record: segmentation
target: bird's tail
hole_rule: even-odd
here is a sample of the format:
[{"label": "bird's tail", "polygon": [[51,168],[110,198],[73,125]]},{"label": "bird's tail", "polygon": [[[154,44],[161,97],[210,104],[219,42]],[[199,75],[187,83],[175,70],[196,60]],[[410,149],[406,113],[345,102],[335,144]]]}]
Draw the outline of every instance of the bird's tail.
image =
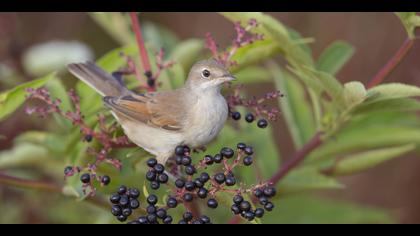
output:
[{"label": "bird's tail", "polygon": [[95,90],[103,96],[120,96],[129,92],[122,83],[121,83],[115,78],[113,76],[94,64],[93,62],[88,62],[84,63],[74,63],[68,65],[68,70],[76,77],[84,82]]}]

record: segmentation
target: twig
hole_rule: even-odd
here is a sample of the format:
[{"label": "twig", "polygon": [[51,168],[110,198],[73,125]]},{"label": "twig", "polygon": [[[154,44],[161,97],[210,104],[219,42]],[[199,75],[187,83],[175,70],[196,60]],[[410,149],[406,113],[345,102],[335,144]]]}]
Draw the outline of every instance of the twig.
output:
[{"label": "twig", "polygon": [[150,77],[151,73],[151,68],[149,59],[148,55],[142,35],[140,25],[137,16],[136,12],[130,12],[130,16],[134,33],[135,33],[137,43],[139,50],[140,58],[143,68],[146,77]]},{"label": "twig", "polygon": [[16,177],[10,176],[0,172],[0,184],[13,186],[18,187],[36,189],[51,192],[61,193],[63,191],[62,190],[59,186],[52,183],[45,182],[32,180],[29,180]]},{"label": "twig", "polygon": [[414,39],[407,38],[402,45],[398,50],[393,56],[367,84],[367,88],[371,88],[381,83],[396,67],[407,54],[408,52],[412,47],[414,43]]},{"label": "twig", "polygon": [[283,165],[281,167],[268,181],[270,183],[275,184],[277,183],[285,176],[296,166],[308,156],[308,154],[318,147],[322,144],[321,133],[322,132],[317,132],[313,137],[303,148],[298,151]]}]

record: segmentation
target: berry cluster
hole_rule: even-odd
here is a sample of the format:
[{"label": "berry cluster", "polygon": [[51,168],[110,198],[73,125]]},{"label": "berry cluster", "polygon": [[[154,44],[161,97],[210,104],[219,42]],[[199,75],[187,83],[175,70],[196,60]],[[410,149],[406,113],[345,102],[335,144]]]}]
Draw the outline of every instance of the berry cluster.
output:
[{"label": "berry cluster", "polygon": [[[235,193],[233,200],[234,204],[230,208],[235,215],[240,215],[244,218],[250,221],[263,217],[265,211],[271,211],[274,205],[268,200],[276,194],[275,188],[262,184],[246,189],[243,184],[239,184],[233,172],[234,168],[238,166],[249,166],[253,164],[253,157],[254,151],[252,147],[244,143],[238,143],[236,147],[236,151],[228,147],[223,147],[219,152],[214,155],[206,155],[194,165],[190,154],[192,150],[188,147],[183,145],[176,147],[175,151],[174,161],[175,165],[170,168],[170,174],[175,180],[173,184],[168,185],[169,188],[174,185],[171,195],[167,197],[165,204],[158,206],[158,197],[151,193],[147,198],[147,205],[144,209],[146,215],[141,216],[134,220],[129,222],[131,224],[171,224],[174,220],[168,213],[169,209],[173,209],[183,204],[187,211],[183,214],[182,219],[177,222],[180,224],[211,224],[210,218],[205,215],[193,215],[190,208],[195,200],[204,200],[207,206],[211,209],[216,209],[219,205],[217,198],[217,192]],[[139,193],[137,189],[131,189],[121,186],[117,194],[112,195],[110,200],[113,205],[111,212],[121,221],[126,221],[134,209],[138,208],[140,204],[137,200]],[[150,183],[150,189],[155,190],[160,188],[161,184],[165,184],[169,182],[169,177],[163,165],[158,163],[153,157],[147,161],[148,170],[145,177]],[[252,209],[252,203],[243,199],[244,194],[252,194],[255,202],[259,201],[262,206],[261,208]],[[208,167],[217,164],[222,164],[222,169],[212,174],[205,171]],[[235,190],[234,186],[239,186]],[[131,201],[134,201],[133,206]],[[130,193],[134,191],[135,194]]]},{"label": "berry cluster", "polygon": [[[266,128],[268,125],[268,121],[266,119],[262,118],[260,118],[257,122],[257,126],[260,128]],[[241,118],[241,113],[236,111],[235,112],[231,112],[231,118],[236,121],[240,120]],[[252,123],[255,119],[255,116],[251,113],[247,113],[245,117],[245,119],[248,123]]]},{"label": "berry cluster", "polygon": [[264,187],[262,188],[258,188],[253,191],[253,196],[259,199],[259,203],[265,208],[256,208],[254,211],[250,202],[245,200],[242,196],[238,194],[233,197],[233,203],[234,203],[231,207],[231,211],[236,215],[240,215],[244,218],[250,221],[254,220],[256,218],[262,218],[266,210],[267,211],[272,211],[274,207],[273,203],[269,201],[269,198],[275,196],[276,192],[275,188],[271,187]]},{"label": "berry cluster", "polygon": [[152,158],[147,161],[147,165],[149,169],[146,174],[146,178],[150,183],[150,188],[154,190],[155,190],[159,189],[161,184],[164,184],[168,182],[169,178],[169,176],[165,173],[165,168],[163,164],[158,163],[156,159]]},{"label": "berry cluster", "polygon": [[113,204],[111,208],[111,212],[118,220],[122,222],[126,221],[128,217],[132,214],[133,210],[134,210],[140,207],[140,203],[138,200],[139,195],[140,197],[140,192],[138,189],[134,188],[126,188],[128,187],[121,185],[118,190],[117,193],[111,195],[110,200],[111,203]]}]

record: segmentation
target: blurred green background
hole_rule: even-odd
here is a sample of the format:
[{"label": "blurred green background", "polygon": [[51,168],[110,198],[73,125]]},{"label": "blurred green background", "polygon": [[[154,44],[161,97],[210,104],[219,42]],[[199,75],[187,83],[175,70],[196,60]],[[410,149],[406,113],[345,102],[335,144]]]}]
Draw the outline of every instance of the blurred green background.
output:
[{"label": "blurred green background", "polygon": [[[418,188],[420,174],[417,170],[420,165],[420,160],[413,154],[404,158],[398,158],[360,174],[339,178],[346,185],[345,189],[315,192],[316,197],[304,195],[285,199],[277,205],[276,212],[288,212],[266,222],[305,223],[371,223],[381,222],[420,223],[420,188]],[[60,56],[51,60],[56,61],[66,57],[68,61],[79,58],[99,58],[112,49],[120,46],[120,42],[103,30],[87,13],[0,13],[0,92],[17,84],[34,78],[47,72],[42,70],[42,63],[34,69],[30,66],[44,58],[32,58],[28,53],[32,46],[52,41],[65,42],[72,42],[77,45],[63,52]],[[395,52],[406,38],[406,33],[397,17],[390,13],[267,13],[299,32],[304,37],[310,37],[316,40],[310,44],[315,59],[334,40],[345,40],[356,48],[354,55],[347,65],[336,75],[341,82],[354,80],[366,82],[378,71]],[[0,185],[0,211],[8,213],[0,215],[0,223],[63,223],[108,222],[110,214],[102,209],[83,202],[75,204],[74,199],[63,197],[57,194],[11,188]],[[228,45],[234,34],[232,23],[216,13],[141,13],[140,18],[147,33],[146,41],[155,34],[167,34],[164,42],[148,42],[161,46],[176,43],[174,36],[180,40],[192,38],[204,38],[206,32],[211,32],[221,45]],[[0,138],[0,150],[6,150],[12,147],[13,138],[27,130],[42,129],[43,123],[31,122],[21,108],[14,115],[0,123],[0,135],[8,138]],[[387,80],[387,82],[397,81],[420,86],[420,67],[418,66],[420,45],[415,44],[412,50]],[[282,152],[282,156],[287,157],[294,152],[290,134],[286,132],[273,132],[276,147]],[[249,89],[252,93],[262,94],[272,89],[272,85],[267,83],[254,83]],[[171,32],[157,32],[147,26],[151,22],[156,25],[160,25]],[[280,120],[273,124],[275,130],[286,130],[285,123],[280,115]],[[26,172],[30,172],[31,166],[18,169],[25,177]],[[50,180],[48,175],[40,175],[37,179]],[[75,47],[81,50],[79,54],[71,55]],[[341,203],[348,200],[355,204]],[[364,213],[356,210],[364,207]],[[19,76],[9,77],[12,72]],[[386,211],[375,211],[380,208]],[[54,170],[61,173],[62,169]]]}]

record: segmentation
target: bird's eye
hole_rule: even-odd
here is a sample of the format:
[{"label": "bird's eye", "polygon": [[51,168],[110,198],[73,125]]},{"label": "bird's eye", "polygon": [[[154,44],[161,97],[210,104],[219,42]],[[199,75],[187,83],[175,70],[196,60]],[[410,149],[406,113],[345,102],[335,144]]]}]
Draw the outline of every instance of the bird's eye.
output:
[{"label": "bird's eye", "polygon": [[206,69],[205,68],[202,72],[203,77],[208,78],[210,75],[210,71]]}]

